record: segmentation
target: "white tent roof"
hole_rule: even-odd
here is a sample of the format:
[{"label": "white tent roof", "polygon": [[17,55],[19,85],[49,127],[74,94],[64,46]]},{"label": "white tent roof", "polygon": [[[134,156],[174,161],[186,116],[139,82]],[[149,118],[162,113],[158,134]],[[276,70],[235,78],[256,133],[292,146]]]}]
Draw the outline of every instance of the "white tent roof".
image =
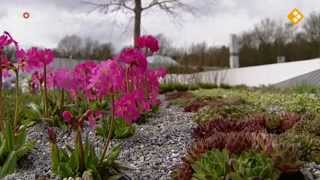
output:
[{"label": "white tent roof", "polygon": [[152,66],[162,66],[166,67],[171,66],[177,66],[178,64],[175,60],[170,57],[158,55],[153,55],[155,56],[151,56],[147,57],[147,59],[148,63]]}]

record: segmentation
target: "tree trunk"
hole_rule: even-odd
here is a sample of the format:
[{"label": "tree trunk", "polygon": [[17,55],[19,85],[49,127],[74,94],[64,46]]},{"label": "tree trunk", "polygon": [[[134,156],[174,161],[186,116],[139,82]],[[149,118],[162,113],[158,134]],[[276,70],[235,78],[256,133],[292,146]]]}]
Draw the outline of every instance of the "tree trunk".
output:
[{"label": "tree trunk", "polygon": [[141,17],[143,9],[142,8],[141,0],[135,0],[134,17],[134,46],[136,47],[137,43],[136,45],[137,41],[136,43],[137,38],[141,35]]}]

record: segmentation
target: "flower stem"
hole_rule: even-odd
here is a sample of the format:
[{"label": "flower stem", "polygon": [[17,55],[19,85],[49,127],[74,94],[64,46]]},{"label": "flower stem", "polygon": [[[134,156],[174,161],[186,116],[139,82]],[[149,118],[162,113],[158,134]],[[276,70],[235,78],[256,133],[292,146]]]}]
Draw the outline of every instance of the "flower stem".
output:
[{"label": "flower stem", "polygon": [[47,87],[47,79],[46,77],[47,73],[47,69],[45,64],[44,67],[44,115],[46,119],[48,116],[48,102]]},{"label": "flower stem", "polygon": [[18,124],[18,120],[19,106],[19,68],[18,66],[15,72],[16,76],[16,81],[15,96],[15,112],[14,121],[13,128],[16,128]]},{"label": "flower stem", "polygon": [[62,111],[64,107],[64,91],[62,88],[61,92],[60,101],[60,111]]},{"label": "flower stem", "polygon": [[78,144],[80,152],[79,156],[79,160],[80,170],[82,173],[85,169],[84,160],[84,151],[82,141],[81,129],[82,128],[78,127],[76,133],[77,133],[76,136],[76,140],[75,145],[77,145]]},{"label": "flower stem", "polygon": [[127,67],[125,71],[126,85],[126,92],[129,92],[129,82],[128,75],[129,67]]},{"label": "flower stem", "polygon": [[111,95],[112,107],[112,113],[110,125],[108,134],[107,141],[104,147],[102,155],[100,160],[100,164],[102,162],[105,156],[109,146],[111,142],[113,129],[113,125],[115,120],[115,99],[114,94]]},{"label": "flower stem", "polygon": [[[2,111],[3,113],[2,106],[2,61],[1,63],[2,59],[0,56],[0,131],[2,130],[4,126],[3,119],[3,115]],[[1,55],[1,51],[0,49],[0,53]]]}]

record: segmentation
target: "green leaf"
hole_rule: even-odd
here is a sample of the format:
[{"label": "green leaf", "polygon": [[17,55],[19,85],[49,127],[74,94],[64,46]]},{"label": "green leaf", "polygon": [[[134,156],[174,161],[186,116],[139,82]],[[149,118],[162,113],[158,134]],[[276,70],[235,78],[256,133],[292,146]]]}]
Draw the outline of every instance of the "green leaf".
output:
[{"label": "green leaf", "polygon": [[122,178],[124,176],[120,175],[113,175],[115,176],[111,176],[106,179],[108,180],[118,180]]},{"label": "green leaf", "polygon": [[18,148],[17,147],[16,153],[17,151],[17,158],[19,159],[23,157],[24,156],[33,149],[34,145],[34,143],[26,143],[24,144]]},{"label": "green leaf", "polygon": [[104,160],[103,161],[103,165],[107,166],[111,166],[113,163],[118,157],[121,151],[121,144],[119,144],[117,145],[110,150],[107,154]]},{"label": "green leaf", "polygon": [[17,160],[16,151],[12,151],[9,155],[2,167],[0,173],[0,177],[3,177],[13,172],[14,172],[16,165]]},{"label": "green leaf", "polygon": [[10,123],[7,123],[7,128],[6,126],[5,131],[4,138],[6,139],[5,143],[6,141],[6,145],[5,147],[7,148],[5,148],[7,152],[10,152],[14,150],[14,142],[15,138],[14,137],[14,133],[12,127]]},{"label": "green leaf", "polygon": [[72,177],[76,176],[76,172],[73,171],[71,167],[70,167],[68,163],[60,163],[59,175],[64,178],[65,177]]},{"label": "green leaf", "polygon": [[51,144],[51,162],[52,170],[55,174],[60,175],[59,172],[60,157],[59,156],[60,152],[59,154],[59,150],[56,144]]}]

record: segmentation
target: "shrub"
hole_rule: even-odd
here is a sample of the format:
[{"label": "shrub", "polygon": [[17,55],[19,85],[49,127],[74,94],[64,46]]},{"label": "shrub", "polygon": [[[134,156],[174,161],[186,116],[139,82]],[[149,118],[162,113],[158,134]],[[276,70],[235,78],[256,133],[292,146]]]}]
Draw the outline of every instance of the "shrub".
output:
[{"label": "shrub", "polygon": [[213,135],[217,132],[225,132],[223,133],[238,132],[242,131],[245,132],[260,132],[265,130],[264,120],[262,119],[251,120],[245,121],[236,121],[228,119],[219,119],[211,121],[210,121],[200,124],[194,129],[193,130],[193,137],[196,138],[205,138],[209,137]]}]

